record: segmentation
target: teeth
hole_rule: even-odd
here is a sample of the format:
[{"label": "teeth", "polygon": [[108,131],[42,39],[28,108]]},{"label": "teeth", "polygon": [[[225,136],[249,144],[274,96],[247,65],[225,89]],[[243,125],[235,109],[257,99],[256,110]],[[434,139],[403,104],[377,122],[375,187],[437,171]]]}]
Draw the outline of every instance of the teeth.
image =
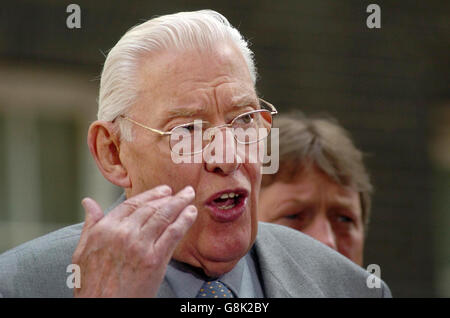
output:
[{"label": "teeth", "polygon": [[239,197],[239,196],[240,195],[233,192],[229,192],[231,193],[226,193],[220,196],[220,199],[226,199],[230,198]]},{"label": "teeth", "polygon": [[233,208],[235,205],[234,204],[227,206],[219,207],[219,209],[226,210]]}]

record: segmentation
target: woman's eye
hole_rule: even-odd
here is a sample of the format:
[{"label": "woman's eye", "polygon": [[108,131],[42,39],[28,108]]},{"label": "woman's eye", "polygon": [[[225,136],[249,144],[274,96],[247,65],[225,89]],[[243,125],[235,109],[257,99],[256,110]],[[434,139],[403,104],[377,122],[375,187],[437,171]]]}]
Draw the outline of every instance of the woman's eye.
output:
[{"label": "woman's eye", "polygon": [[353,221],[353,219],[344,215],[338,215],[337,217],[337,221],[341,223],[352,223]]},{"label": "woman's eye", "polygon": [[306,212],[303,210],[290,214],[285,215],[284,218],[291,220],[293,220],[304,221],[307,217],[307,212]]}]

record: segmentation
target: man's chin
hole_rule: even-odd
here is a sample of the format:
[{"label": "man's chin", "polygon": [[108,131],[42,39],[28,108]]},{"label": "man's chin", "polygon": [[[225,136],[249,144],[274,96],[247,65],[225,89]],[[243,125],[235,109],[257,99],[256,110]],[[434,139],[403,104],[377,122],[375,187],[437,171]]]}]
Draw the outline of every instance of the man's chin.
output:
[{"label": "man's chin", "polygon": [[238,262],[240,258],[239,258],[232,261],[224,262],[207,261],[203,263],[202,263],[201,267],[206,275],[209,277],[219,277],[231,271],[235,266]]},{"label": "man's chin", "polygon": [[218,277],[232,270],[239,261],[248,251],[250,247],[246,247],[239,250],[229,251],[219,251],[215,250],[207,251],[202,251],[202,253],[196,252],[195,255],[180,255],[175,252],[173,258],[178,261],[188,264],[194,267],[199,268],[209,277]]},{"label": "man's chin", "polygon": [[234,226],[233,231],[229,231],[219,228],[223,226],[211,225],[205,228],[208,230],[203,230],[203,235],[198,236],[193,239],[187,240],[178,245],[173,255],[176,260],[186,263],[197,268],[201,268],[209,277],[218,277],[232,270],[242,257],[246,255],[254,243],[257,231],[257,227],[250,232],[245,230],[248,227],[244,227],[243,230],[237,231],[236,228],[242,229],[234,224],[229,224],[227,227]]}]

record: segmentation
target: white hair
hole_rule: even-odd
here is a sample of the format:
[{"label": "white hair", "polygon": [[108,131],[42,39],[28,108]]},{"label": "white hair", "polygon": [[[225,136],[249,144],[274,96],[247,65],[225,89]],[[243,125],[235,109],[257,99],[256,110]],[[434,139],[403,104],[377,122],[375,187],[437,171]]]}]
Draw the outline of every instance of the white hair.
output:
[{"label": "white hair", "polygon": [[[128,30],[110,51],[107,56],[103,69],[100,82],[98,120],[112,121],[120,115],[124,115],[135,102],[137,96],[136,79],[139,61],[145,53],[160,52],[164,50],[175,49],[182,50],[212,48],[215,44],[226,41],[234,43],[243,55],[249,70],[253,82],[255,85],[257,75],[252,52],[248,47],[248,43],[236,28],[232,26],[224,16],[217,12],[210,10],[202,10],[191,12],[183,12],[158,17],[149,20]],[[132,140],[131,129],[128,121],[119,121],[121,136],[124,140]]]}]

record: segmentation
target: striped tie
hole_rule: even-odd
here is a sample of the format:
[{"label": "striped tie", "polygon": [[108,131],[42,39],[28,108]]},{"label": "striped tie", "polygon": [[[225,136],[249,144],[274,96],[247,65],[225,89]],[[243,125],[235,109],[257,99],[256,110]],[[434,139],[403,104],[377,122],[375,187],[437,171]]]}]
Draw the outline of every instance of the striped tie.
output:
[{"label": "striped tie", "polygon": [[234,296],[232,292],[225,284],[218,280],[214,280],[216,281],[208,281],[204,283],[196,297],[197,298],[234,298]]}]

